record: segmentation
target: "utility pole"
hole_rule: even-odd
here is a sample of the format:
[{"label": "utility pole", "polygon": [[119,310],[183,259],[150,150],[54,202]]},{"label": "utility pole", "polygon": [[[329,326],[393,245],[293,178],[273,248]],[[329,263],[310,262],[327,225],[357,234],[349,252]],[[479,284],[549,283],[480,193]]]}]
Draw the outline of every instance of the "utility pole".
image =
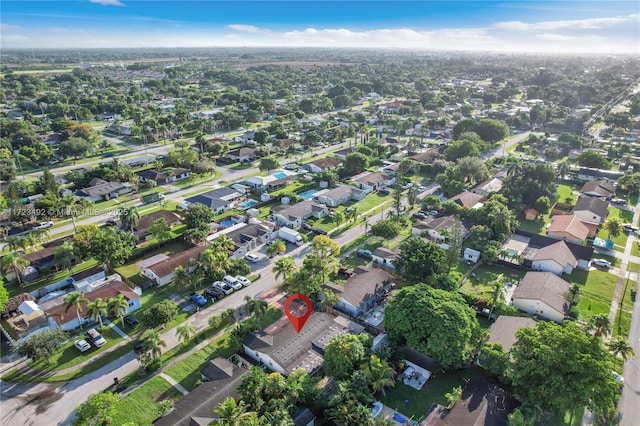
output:
[{"label": "utility pole", "polygon": [[16,158],[23,178],[23,181],[27,179],[26,178],[19,158],[20,152],[19,154],[19,149],[17,149],[13,151]]}]

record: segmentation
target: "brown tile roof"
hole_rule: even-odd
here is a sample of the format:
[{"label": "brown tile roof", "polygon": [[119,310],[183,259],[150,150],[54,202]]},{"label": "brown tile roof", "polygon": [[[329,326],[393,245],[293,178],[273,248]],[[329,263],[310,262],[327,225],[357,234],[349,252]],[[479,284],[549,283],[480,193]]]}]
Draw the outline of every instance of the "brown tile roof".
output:
[{"label": "brown tile roof", "polygon": [[473,193],[474,192],[465,191],[450,198],[450,201],[453,201],[466,208],[471,208],[479,202],[483,200],[484,198],[482,195]]},{"label": "brown tile roof", "polygon": [[25,301],[34,301],[35,299],[28,293],[23,293],[10,298],[6,303],[2,312],[3,316],[8,315],[12,312],[16,311],[21,303]]},{"label": "brown tile roof", "polygon": [[569,305],[566,299],[569,293],[570,285],[567,281],[550,272],[539,272],[529,271],[525,276],[517,287],[512,296],[513,300],[520,299],[528,299],[539,300],[545,303],[552,308],[561,313],[565,313],[569,310]]},{"label": "brown tile roof", "polygon": [[341,163],[340,161],[334,158],[328,157],[320,159],[318,159],[310,162],[309,164],[313,164],[321,168],[337,168]]},{"label": "brown tile roof", "polygon": [[177,215],[170,211],[166,210],[160,210],[141,217],[140,218],[137,228],[139,230],[145,230],[149,228],[155,220],[160,218],[164,218],[167,223],[171,224],[179,221],[180,219]]},{"label": "brown tile roof", "polygon": [[554,233],[563,232],[575,237],[579,240],[586,240],[589,234],[590,230],[583,222],[579,215],[573,214],[568,215],[556,215],[552,216],[550,225],[547,229],[547,233]]},{"label": "brown tile roof", "polygon": [[182,266],[184,268],[188,267],[190,258],[198,259],[200,255],[206,248],[205,246],[196,246],[184,251],[173,255],[169,258],[162,261],[147,268],[153,272],[157,277],[164,277],[172,273],[178,266]]},{"label": "brown tile roof", "polygon": [[385,285],[391,282],[393,277],[383,269],[377,268],[369,268],[359,267],[354,270],[354,274],[342,285],[328,283],[324,285],[345,300],[354,306],[358,307],[367,297],[375,294],[384,292]]},{"label": "brown tile roof", "polygon": [[[126,284],[118,281],[116,281],[89,292],[85,293],[84,296],[90,302],[94,302],[97,298],[101,298],[106,301],[111,297],[115,297],[119,294],[122,294],[126,300],[133,300],[140,297]],[[45,310],[48,315],[49,315],[60,325],[64,324],[72,320],[77,318],[77,314],[75,306],[71,306],[66,313],[64,303]],[[82,306],[81,316],[86,315],[86,302]]]},{"label": "brown tile roof", "polygon": [[527,327],[536,327],[536,321],[530,318],[524,317],[517,317],[500,315],[490,329],[489,343],[500,343],[506,352],[510,350],[516,340],[515,334],[520,328]]},{"label": "brown tile roof", "polygon": [[374,185],[390,179],[391,177],[385,174],[378,172],[374,172],[369,174],[368,174],[357,179],[354,179],[358,182],[366,183],[366,184],[370,185]]}]

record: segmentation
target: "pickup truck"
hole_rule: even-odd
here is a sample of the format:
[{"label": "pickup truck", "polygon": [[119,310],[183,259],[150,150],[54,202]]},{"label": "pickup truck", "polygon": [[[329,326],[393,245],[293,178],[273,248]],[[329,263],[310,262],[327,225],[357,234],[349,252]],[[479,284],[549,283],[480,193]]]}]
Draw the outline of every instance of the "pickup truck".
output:
[{"label": "pickup truck", "polygon": [[192,301],[193,302],[197,305],[201,307],[207,304],[207,300],[205,297],[200,294],[196,292],[190,294],[190,297]]}]

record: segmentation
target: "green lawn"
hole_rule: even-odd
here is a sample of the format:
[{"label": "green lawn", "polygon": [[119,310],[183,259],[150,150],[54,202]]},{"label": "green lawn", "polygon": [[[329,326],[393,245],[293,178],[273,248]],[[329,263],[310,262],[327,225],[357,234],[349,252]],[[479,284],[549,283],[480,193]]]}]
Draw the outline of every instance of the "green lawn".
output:
[{"label": "green lawn", "polygon": [[638,241],[634,241],[633,243],[632,250],[631,254],[634,256],[640,256],[640,245]]},{"label": "green lawn", "polygon": [[640,264],[632,262],[629,262],[627,270],[630,272],[635,273],[639,273],[640,271]]},{"label": "green lawn", "polygon": [[165,380],[161,377],[157,376],[142,385],[131,394],[123,398],[115,404],[116,414],[112,419],[112,424],[117,425],[121,425],[132,421],[140,425],[149,425],[156,419],[162,415],[162,411],[159,405],[160,401],[169,399],[175,401],[182,397],[181,393]]},{"label": "green lawn", "polygon": [[449,276],[453,278],[455,281],[460,282],[460,281],[465,274],[470,270],[471,266],[465,261],[461,259],[455,269],[453,269],[449,272]]},{"label": "green lawn", "polygon": [[490,282],[497,280],[500,275],[503,275],[504,282],[512,281],[513,282],[518,282],[524,277],[525,272],[497,265],[482,265],[475,270],[475,271],[463,285],[461,290],[470,293],[474,293],[485,297],[491,290]]},{"label": "green lawn", "polygon": [[[624,285],[622,299],[621,299],[615,322],[613,329],[613,335],[628,336],[630,328],[633,306],[634,302],[632,301],[631,294],[632,290],[636,288],[636,280],[627,278]],[[630,263],[628,267],[628,272],[638,272],[640,268],[639,264]]]},{"label": "green lawn", "polygon": [[580,189],[579,185],[568,186],[570,185],[561,184],[557,186],[557,195],[555,201],[562,203],[566,203],[569,197],[571,201],[568,202],[574,205],[577,200],[577,195],[572,192]]},{"label": "green lawn", "polygon": [[444,395],[458,386],[464,387],[469,380],[477,378],[485,378],[485,372],[480,368],[476,367],[468,369],[459,370],[438,375],[434,375],[426,384],[422,390],[418,391],[397,381],[393,390],[387,392],[387,395],[380,397],[380,401],[391,408],[414,420],[421,420],[434,403],[446,405],[447,401]]},{"label": "green lawn", "polygon": [[577,306],[580,313],[580,318],[583,319],[592,315],[600,313],[609,314],[611,303],[617,280],[617,276],[610,273],[598,270],[587,271],[581,270],[575,270],[571,275],[571,283],[580,285],[582,292],[579,302]]},{"label": "green lawn", "polygon": [[526,232],[537,234],[543,234],[547,223],[549,223],[548,216],[546,216],[533,221],[524,219],[520,219],[517,228]]},{"label": "green lawn", "polygon": [[[9,293],[9,298],[23,293],[29,293],[51,284],[62,280],[70,275],[66,269],[60,272],[37,280],[19,287],[17,283],[5,285]],[[72,275],[97,266],[98,262],[92,259],[90,259],[72,268]]]},{"label": "green lawn", "polygon": [[[607,217],[607,220],[615,219],[621,222],[622,224],[627,223],[631,223],[633,220],[633,211],[623,210],[617,207],[612,204],[609,209],[609,213]],[[616,251],[624,252],[624,248],[626,244],[628,236],[627,232],[623,232],[613,239],[615,246]],[[597,236],[604,239],[608,239],[608,232],[604,229],[600,228]]]},{"label": "green lawn", "polygon": [[[177,240],[169,243],[162,247],[160,247],[152,252],[147,254],[142,258],[137,259],[133,262],[116,268],[116,272],[126,278],[130,279],[140,273],[142,269],[136,264],[157,254],[164,254],[168,256],[181,252],[187,249],[189,245],[181,241]],[[148,281],[145,277],[145,282]]]}]

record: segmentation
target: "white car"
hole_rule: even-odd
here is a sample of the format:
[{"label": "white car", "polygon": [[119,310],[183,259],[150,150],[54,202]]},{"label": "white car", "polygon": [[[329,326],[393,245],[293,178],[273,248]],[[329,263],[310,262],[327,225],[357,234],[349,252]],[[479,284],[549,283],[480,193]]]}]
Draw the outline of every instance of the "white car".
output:
[{"label": "white car", "polygon": [[41,222],[33,227],[32,229],[45,229],[53,226],[55,224],[51,221],[46,221],[48,222]]},{"label": "white car", "polygon": [[235,290],[239,290],[243,288],[243,286],[235,277],[228,275],[227,275],[223,277],[222,282],[230,286]]},{"label": "white car", "polygon": [[251,283],[251,282],[247,277],[241,276],[236,276],[237,281],[241,283],[243,286],[248,287]]},{"label": "white car", "polygon": [[214,287],[222,291],[227,295],[233,293],[234,289],[229,285],[221,281],[218,281],[213,284],[213,288]]},{"label": "white car", "polygon": [[608,261],[604,259],[594,259],[591,261],[592,265],[594,265],[600,267],[607,268],[607,269],[611,268],[611,262]]},{"label": "white car", "polygon": [[88,338],[96,347],[100,347],[106,344],[106,340],[104,338],[98,331],[94,329],[89,329],[86,334]]},{"label": "white car", "polygon": [[260,259],[258,255],[251,253],[249,253],[244,257],[248,260],[254,263],[257,263]]},{"label": "white car", "polygon": [[84,352],[90,349],[92,347],[91,346],[87,341],[83,339],[79,339],[74,342],[74,346],[79,350],[82,352]]}]

